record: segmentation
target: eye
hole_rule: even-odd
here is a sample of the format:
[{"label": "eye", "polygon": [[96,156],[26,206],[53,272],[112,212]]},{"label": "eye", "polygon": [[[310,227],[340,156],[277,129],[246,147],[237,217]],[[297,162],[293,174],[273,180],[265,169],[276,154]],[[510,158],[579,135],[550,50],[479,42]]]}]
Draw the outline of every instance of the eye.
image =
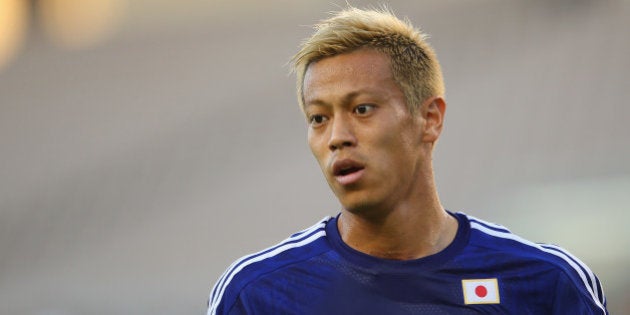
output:
[{"label": "eye", "polygon": [[329,119],[325,116],[320,114],[314,114],[310,116],[309,117],[309,123],[314,127],[318,126],[322,124]]},{"label": "eye", "polygon": [[371,112],[375,109],[375,106],[370,104],[362,104],[355,107],[354,110],[355,113],[362,116],[365,115],[369,114]]}]

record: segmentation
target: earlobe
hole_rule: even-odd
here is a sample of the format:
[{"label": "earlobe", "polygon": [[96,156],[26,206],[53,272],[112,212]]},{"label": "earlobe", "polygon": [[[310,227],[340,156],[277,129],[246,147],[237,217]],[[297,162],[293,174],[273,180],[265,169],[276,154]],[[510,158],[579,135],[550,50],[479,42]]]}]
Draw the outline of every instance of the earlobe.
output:
[{"label": "earlobe", "polygon": [[422,115],[425,122],[424,126],[424,130],[423,141],[428,142],[436,142],[440,136],[443,126],[444,118],[446,107],[446,103],[444,99],[440,96],[436,96],[427,99],[422,105]]}]

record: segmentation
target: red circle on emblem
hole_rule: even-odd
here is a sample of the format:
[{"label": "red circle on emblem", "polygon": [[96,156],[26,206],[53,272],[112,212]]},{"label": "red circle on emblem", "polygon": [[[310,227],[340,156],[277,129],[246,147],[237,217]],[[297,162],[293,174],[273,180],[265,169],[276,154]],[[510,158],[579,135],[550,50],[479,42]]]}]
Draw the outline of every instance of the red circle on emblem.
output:
[{"label": "red circle on emblem", "polygon": [[475,293],[478,297],[485,298],[488,292],[486,287],[481,285],[480,285],[475,288]]}]

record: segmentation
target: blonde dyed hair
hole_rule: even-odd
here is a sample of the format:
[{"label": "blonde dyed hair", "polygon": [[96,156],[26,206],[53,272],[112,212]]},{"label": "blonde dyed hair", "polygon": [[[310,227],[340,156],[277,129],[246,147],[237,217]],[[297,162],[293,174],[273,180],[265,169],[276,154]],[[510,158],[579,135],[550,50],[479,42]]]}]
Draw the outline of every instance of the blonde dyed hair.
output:
[{"label": "blonde dyed hair", "polygon": [[399,19],[387,8],[365,10],[352,7],[337,12],[331,17],[322,21],[314,26],[315,33],[303,42],[298,53],[292,59],[294,68],[297,78],[297,94],[300,107],[304,110],[303,86],[305,73],[311,64],[325,58],[351,52],[361,48],[370,48],[385,54],[390,58],[393,77],[405,96],[408,108],[413,112],[430,96],[444,96],[444,86],[441,69],[434,50],[426,41],[427,35],[414,27],[407,19],[403,20]]}]

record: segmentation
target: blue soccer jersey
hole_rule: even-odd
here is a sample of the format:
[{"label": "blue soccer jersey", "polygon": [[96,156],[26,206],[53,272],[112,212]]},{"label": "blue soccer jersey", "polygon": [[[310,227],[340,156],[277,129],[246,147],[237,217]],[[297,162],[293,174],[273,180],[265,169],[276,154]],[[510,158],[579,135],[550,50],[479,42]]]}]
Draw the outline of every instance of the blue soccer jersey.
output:
[{"label": "blue soccer jersey", "polygon": [[552,314],[608,314],[603,289],[598,279],[584,263],[561,248],[551,245],[532,243],[511,233],[504,227],[482,221],[462,213],[454,213],[459,225],[455,240],[439,253],[419,259],[403,261],[382,259],[367,255],[352,249],[343,242],[337,228],[337,218],[328,217],[307,230],[297,233],[275,246],[240,259],[233,263],[218,280],[210,295],[208,315],[223,314]]}]

